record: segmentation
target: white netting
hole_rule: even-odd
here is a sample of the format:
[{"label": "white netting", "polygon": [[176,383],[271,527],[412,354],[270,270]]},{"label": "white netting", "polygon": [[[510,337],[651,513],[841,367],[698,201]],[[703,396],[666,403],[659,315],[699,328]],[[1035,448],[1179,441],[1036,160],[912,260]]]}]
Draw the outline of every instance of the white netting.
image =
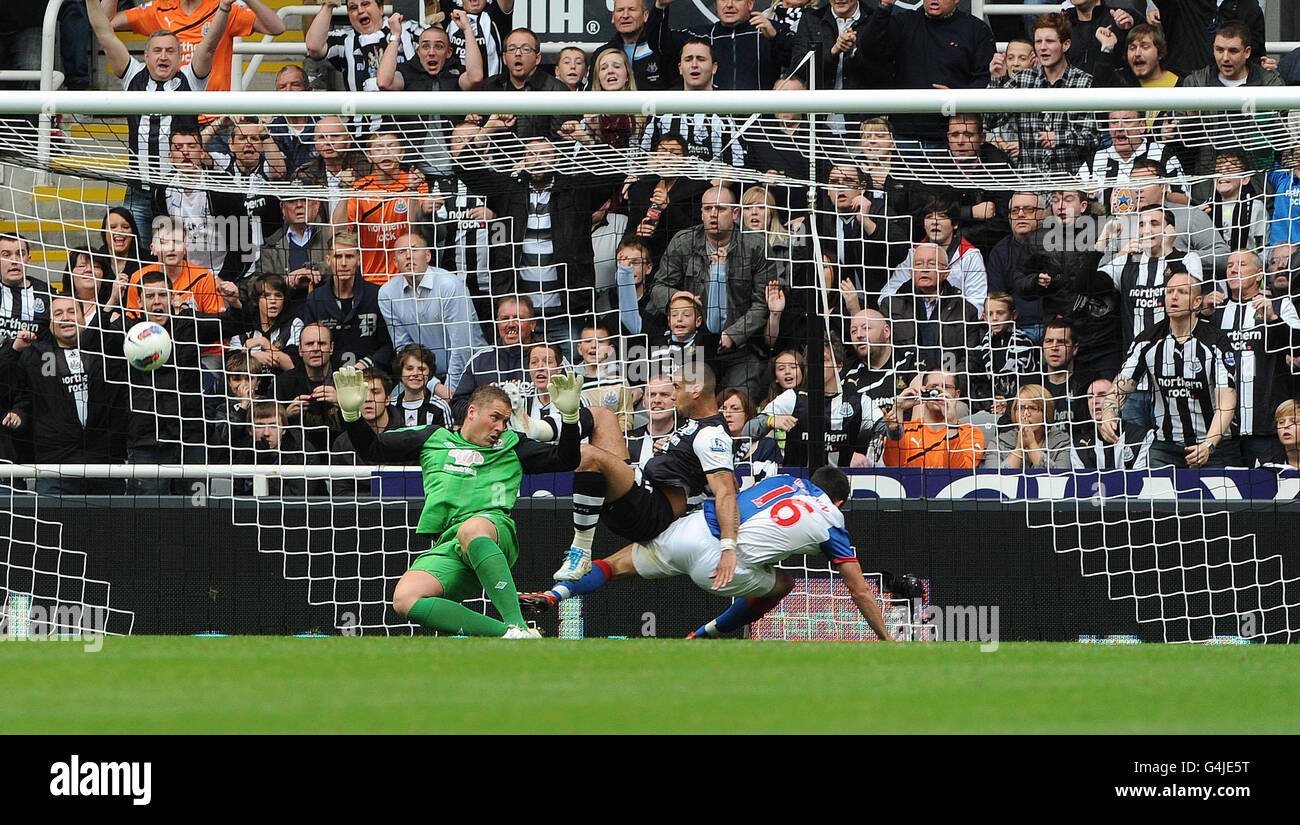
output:
[{"label": "white netting", "polygon": [[[1032,112],[953,121],[950,149],[894,138],[876,117],[857,124],[800,115],[673,114],[638,107],[623,115],[538,115],[417,118],[395,114],[376,136],[348,134],[341,121],[316,121],[323,138],[301,144],[326,156],[294,170],[281,169],[300,124],[245,115],[198,133],[191,150],[161,153],[146,177],[159,185],[139,210],[176,217],[186,226],[191,262],[201,257],[219,278],[195,281],[186,298],[195,310],[221,311],[236,285],[247,317],[222,331],[223,348],[195,326],[180,377],[191,396],[171,418],[135,422],[145,460],[280,464],[270,483],[203,477],[176,484],[175,491],[255,502],[233,510],[235,525],[258,528],[260,551],[282,554],[285,579],[307,581],[311,603],[334,606],[337,627],[406,632],[389,607],[393,586],[417,546],[410,502],[371,495],[369,481],[294,478],[294,466],[354,463],[319,382],[327,370],[304,367],[303,326],[265,315],[252,285],[260,274],[288,275],[286,309],[303,293],[336,289],[337,247],[358,248],[363,279],[378,284],[404,276],[413,244],[397,242],[410,230],[422,235],[433,263],[456,275],[472,315],[450,316],[417,286],[370,311],[359,284],[323,316],[306,296],[294,310],[335,326],[334,361],[391,363],[401,340],[442,341],[435,374],[521,380],[529,393],[566,362],[588,368],[590,404],[613,411],[633,454],[662,433],[649,380],[659,364],[701,347],[725,385],[746,390],[740,459],[761,468],[807,462],[808,404],[796,366],[814,332],[831,341],[825,428],[830,456],[844,465],[926,466],[933,475],[976,466],[1015,469],[1040,461],[1053,473],[1089,472],[1071,465],[1100,446],[1047,436],[1076,432],[1060,413],[1039,431],[1010,419],[1008,407],[1027,384],[1048,388],[1079,423],[1088,417],[1087,392],[1035,342],[989,326],[988,294],[1011,291],[1022,314],[1034,304],[1022,285],[993,270],[994,251],[1023,221],[1073,229],[1044,237],[1045,251],[1099,256],[1092,268],[1115,295],[1084,294],[1069,309],[1094,355],[1111,335],[1111,357],[1087,364],[1112,378],[1138,325],[1159,321],[1121,289],[1159,302],[1168,260],[1193,249],[1201,275],[1245,318],[1251,285],[1271,287],[1270,307],[1237,324],[1276,368],[1277,392],[1251,396],[1252,435],[1266,433],[1274,416],[1257,399],[1286,397],[1292,385],[1292,330],[1300,329],[1294,302],[1271,278],[1291,273],[1291,216],[1278,207],[1298,185],[1287,176],[1298,133],[1294,111],[1259,107],[1231,113],[1156,111],[1134,99],[1135,116],[1083,115],[1095,146],[1059,173],[1024,167],[991,149],[968,160],[974,131],[988,147],[1004,147]],[[1029,525],[1052,527],[1058,553],[1078,553],[1083,576],[1106,575],[1113,600],[1133,599],[1138,622],[1159,624],[1168,642],[1239,634],[1242,614],[1259,613],[1264,639],[1290,639],[1296,598],[1279,556],[1258,553],[1253,536],[1234,535],[1228,514],[1186,497],[1166,513],[1129,488],[1029,512]],[[9,157],[0,210],[32,247],[27,273],[60,284],[65,266],[82,268],[102,317],[144,298],[140,285],[116,283],[151,257],[145,249],[113,251],[108,209],[128,203],[145,175],[130,157],[126,120],[65,113],[48,157],[33,155],[34,128],[4,120],[0,153]],[[929,463],[937,443],[920,429],[888,441],[872,425],[927,368],[950,372],[954,404],[929,399],[912,408],[960,418],[942,464]],[[534,301],[534,343],[558,345],[558,355],[508,346],[515,356],[542,360],[509,369],[481,357],[501,335],[512,342],[524,326],[499,304],[520,294]],[[708,228],[696,248],[672,240],[695,230],[719,198],[739,202],[733,239]],[[175,395],[118,371],[106,383],[129,387],[136,418]],[[440,401],[396,389],[391,417],[443,415]],[[289,410],[285,425],[256,430],[248,388]],[[1113,450],[1117,468],[1143,473],[1147,428]],[[917,295],[927,271],[948,284],[933,325]],[[677,336],[667,304],[680,287],[701,297]],[[619,275],[619,240],[641,236],[640,267]],[[1102,140],[1138,144],[1149,169],[1123,155],[1110,165]],[[1174,221],[1147,227],[1141,209],[1157,190]],[[727,301],[709,301],[710,264],[726,260]],[[286,522],[282,500],[317,498],[304,523]],[[246,368],[230,366],[239,344],[263,337]],[[1078,189],[1097,199],[1077,220],[1070,197]],[[306,380],[302,393],[284,390],[281,374],[297,370]],[[710,262],[706,239],[731,251]],[[45,187],[31,177],[32,166],[56,177]],[[575,255],[573,238],[591,239],[592,250]],[[1140,281],[1155,258],[1160,281]],[[1112,332],[1089,324],[1107,312]],[[518,138],[509,128],[552,136]],[[105,244],[102,256],[75,254]],[[341,230],[358,237],[333,244]]]},{"label": "white netting", "polygon": [[109,635],[129,635],[134,627],[135,613],[114,606],[110,582],[88,573],[88,555],[84,551],[65,546],[63,523],[38,514],[37,496],[0,483],[0,510],[3,514],[4,536],[0,543],[4,550],[0,570],[3,574],[3,594],[0,621],[5,629],[3,636],[9,639],[79,639]]}]

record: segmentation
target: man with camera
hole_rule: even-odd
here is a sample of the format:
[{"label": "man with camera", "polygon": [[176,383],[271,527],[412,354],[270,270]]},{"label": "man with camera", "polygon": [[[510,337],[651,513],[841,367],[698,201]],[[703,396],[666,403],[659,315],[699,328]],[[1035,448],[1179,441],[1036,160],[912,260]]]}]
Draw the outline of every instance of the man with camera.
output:
[{"label": "man with camera", "polygon": [[902,421],[920,404],[920,415],[902,423],[901,437],[886,439],[882,462],[889,467],[971,469],[979,465],[984,454],[985,438],[980,429],[961,420],[963,409],[957,375],[936,369],[925,374],[919,388],[913,385],[902,391],[892,409],[885,412],[884,419],[891,431],[896,431]]}]

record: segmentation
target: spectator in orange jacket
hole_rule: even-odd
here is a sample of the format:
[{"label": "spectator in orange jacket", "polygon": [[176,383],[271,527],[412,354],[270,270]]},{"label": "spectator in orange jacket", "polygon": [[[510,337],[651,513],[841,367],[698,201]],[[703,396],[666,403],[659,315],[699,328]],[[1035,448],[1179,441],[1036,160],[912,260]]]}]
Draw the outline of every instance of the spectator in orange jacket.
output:
[{"label": "spectator in orange jacket", "polygon": [[942,371],[932,371],[925,374],[920,389],[913,385],[902,391],[893,409],[886,414],[886,421],[892,430],[899,419],[920,405],[919,415],[903,424],[900,439],[886,439],[883,457],[884,464],[891,467],[969,469],[979,466],[984,453],[985,437],[980,429],[960,420],[960,393],[957,375]]}]

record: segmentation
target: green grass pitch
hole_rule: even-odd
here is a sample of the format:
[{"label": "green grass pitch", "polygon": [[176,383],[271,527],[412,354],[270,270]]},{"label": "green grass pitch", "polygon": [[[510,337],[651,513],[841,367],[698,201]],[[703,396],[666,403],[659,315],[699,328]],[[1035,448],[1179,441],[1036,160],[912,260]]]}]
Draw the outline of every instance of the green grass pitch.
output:
[{"label": "green grass pitch", "polygon": [[977,644],[855,644],[655,640],[512,641],[428,638],[137,637],[104,639],[102,651],[90,653],[72,641],[0,643],[0,730],[11,733],[442,732],[901,732],[1294,733],[1300,730],[1294,699],[1300,692],[1300,650],[1295,646],[1214,647],[1150,645],[1110,647],[1038,643],[1003,644],[996,652],[982,653]]}]

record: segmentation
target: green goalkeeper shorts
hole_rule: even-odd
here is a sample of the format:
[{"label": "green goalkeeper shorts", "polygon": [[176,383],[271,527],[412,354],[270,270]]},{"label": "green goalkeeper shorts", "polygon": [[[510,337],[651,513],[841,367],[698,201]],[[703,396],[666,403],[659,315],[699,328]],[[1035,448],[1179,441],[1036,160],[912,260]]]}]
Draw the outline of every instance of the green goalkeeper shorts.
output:
[{"label": "green goalkeeper shorts", "polygon": [[[458,523],[446,529],[433,543],[430,549],[416,558],[410,569],[424,571],[434,576],[443,585],[443,598],[455,601],[462,601],[479,597],[482,591],[482,587],[474,570],[463,553],[456,533],[462,524]],[[497,530],[497,542],[511,568],[515,567],[518,557],[518,549],[516,527],[512,519],[501,513],[486,512],[472,517],[485,518],[493,522]]]}]

